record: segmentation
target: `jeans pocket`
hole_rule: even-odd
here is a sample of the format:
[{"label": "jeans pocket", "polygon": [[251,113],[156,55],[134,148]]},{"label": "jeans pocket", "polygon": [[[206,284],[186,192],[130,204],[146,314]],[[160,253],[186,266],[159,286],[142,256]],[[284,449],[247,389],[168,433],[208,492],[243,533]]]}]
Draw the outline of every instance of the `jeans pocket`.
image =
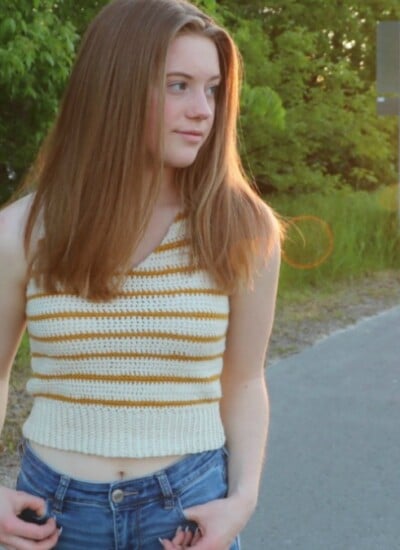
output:
[{"label": "jeans pocket", "polygon": [[16,485],[16,491],[22,491],[31,495],[41,498],[45,501],[46,505],[46,513],[48,518],[54,516],[52,512],[53,502],[53,495],[51,494],[43,488],[40,488],[38,483],[33,480],[31,475],[23,469],[21,469],[18,475]]},{"label": "jeans pocket", "polygon": [[23,491],[38,497],[45,498],[48,496],[44,490],[37,486],[35,482],[31,478],[28,472],[23,469],[21,469],[17,477],[16,490]]},{"label": "jeans pocket", "polygon": [[201,473],[180,491],[177,495],[177,510],[184,521],[190,521],[185,514],[185,509],[194,506],[204,504],[210,501],[226,497],[227,493],[227,485],[225,477],[225,470],[221,461]]},{"label": "jeans pocket", "polygon": [[30,510],[26,509],[22,512],[21,519],[30,523],[34,523],[39,525],[47,522],[50,517],[56,517],[52,511],[53,501],[46,492],[39,489],[31,482],[29,478],[23,470],[21,470],[18,476],[16,486],[16,490],[24,492],[37,497],[42,498],[45,502],[45,512],[42,516],[38,517]]}]

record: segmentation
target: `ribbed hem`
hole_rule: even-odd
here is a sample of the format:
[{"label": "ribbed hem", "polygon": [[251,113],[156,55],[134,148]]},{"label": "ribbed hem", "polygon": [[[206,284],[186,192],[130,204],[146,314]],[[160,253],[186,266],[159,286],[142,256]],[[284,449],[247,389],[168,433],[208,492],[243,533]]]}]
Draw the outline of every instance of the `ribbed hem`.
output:
[{"label": "ribbed hem", "polygon": [[93,405],[89,406],[73,404],[63,404],[47,399],[36,398],[30,415],[23,426],[23,436],[40,444],[63,450],[112,457],[135,457],[140,458],[195,453],[218,448],[224,444],[225,436],[219,410],[219,403],[207,404],[197,406],[156,409],[118,408]]}]

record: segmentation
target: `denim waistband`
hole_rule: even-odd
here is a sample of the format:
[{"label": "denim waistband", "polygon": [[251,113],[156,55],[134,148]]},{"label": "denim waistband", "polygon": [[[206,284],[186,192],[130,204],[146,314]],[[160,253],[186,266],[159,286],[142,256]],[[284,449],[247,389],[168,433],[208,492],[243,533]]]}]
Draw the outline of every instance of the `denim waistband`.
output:
[{"label": "denim waistband", "polygon": [[26,439],[22,439],[21,444],[22,457],[21,462],[21,471],[28,473],[32,482],[36,482],[42,493],[54,495],[54,491],[60,491],[61,489],[71,497],[79,498],[84,493],[99,505],[107,505],[117,489],[121,490],[125,496],[124,501],[124,506],[133,504],[136,500],[156,498],[162,494],[167,500],[182,491],[188,485],[210,468],[216,465],[225,463],[227,452],[225,447],[189,455],[168,467],[143,477],[123,480],[117,480],[109,483],[101,482],[91,482],[73,478],[55,470],[44,462],[35,453]]}]

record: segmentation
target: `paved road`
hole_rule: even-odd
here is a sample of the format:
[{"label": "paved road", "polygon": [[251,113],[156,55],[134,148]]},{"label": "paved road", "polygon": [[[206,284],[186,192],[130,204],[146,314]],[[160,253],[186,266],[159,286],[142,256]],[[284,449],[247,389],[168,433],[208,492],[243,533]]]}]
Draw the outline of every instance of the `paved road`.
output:
[{"label": "paved road", "polygon": [[271,419],[267,463],[264,474],[258,509],[242,536],[243,550],[400,550],[400,306],[378,315],[361,321],[351,328],[337,332],[300,353],[270,365],[266,372],[271,404]]}]

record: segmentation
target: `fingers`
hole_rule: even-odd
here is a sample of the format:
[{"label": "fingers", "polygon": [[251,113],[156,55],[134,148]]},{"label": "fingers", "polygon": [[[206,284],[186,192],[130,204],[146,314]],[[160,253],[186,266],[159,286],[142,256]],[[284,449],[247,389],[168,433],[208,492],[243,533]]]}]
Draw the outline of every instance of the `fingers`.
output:
[{"label": "fingers", "polygon": [[171,542],[175,545],[179,546],[178,547],[183,545],[185,541],[186,537],[186,531],[183,530],[181,526],[180,525],[177,529],[175,536],[172,540]]},{"label": "fingers", "polygon": [[46,510],[46,501],[39,497],[26,493],[22,491],[16,491],[15,496],[16,494],[15,503],[16,508],[15,512],[18,514],[21,513],[23,509],[28,508],[32,510],[39,516],[45,514]]},{"label": "fingers", "polygon": [[160,542],[162,546],[163,549],[164,547],[164,550],[175,550],[178,548],[175,544],[170,541],[166,539],[159,539]]},{"label": "fingers", "polygon": [[188,525],[184,531],[181,526],[179,526],[173,539],[170,541],[166,539],[159,539],[162,545],[165,550],[174,550],[191,547],[201,536],[200,530],[196,529],[195,533],[192,533]]},{"label": "fingers", "polygon": [[182,542],[179,544],[181,544],[183,548],[190,546],[193,539],[193,534],[188,525],[183,532]]},{"label": "fingers", "polygon": [[[12,532],[14,534],[7,536],[6,545],[15,550],[50,550],[55,547],[61,533],[61,529],[57,529],[54,519],[50,519],[45,525],[35,525],[26,523],[28,533],[28,536],[24,536],[16,533],[14,529]],[[21,519],[17,521],[24,523]]]},{"label": "fingers", "polygon": [[10,531],[15,535],[19,537],[40,541],[52,536],[57,530],[56,522],[54,518],[49,518],[45,524],[41,525],[26,522],[16,517],[10,526]]},{"label": "fingers", "polygon": [[17,550],[49,550],[55,546],[59,537],[59,532],[54,518],[49,518],[43,525],[39,525],[28,520],[26,522],[18,516],[24,511],[32,513],[33,518],[43,516],[44,521],[47,517],[47,505],[46,500],[29,494],[22,491],[11,490],[6,488],[0,487],[0,506],[1,510],[0,517],[0,544],[4,544],[6,548],[11,548]]},{"label": "fingers", "polygon": [[197,528],[193,536],[191,543],[193,547],[200,539],[202,535],[201,536],[201,532],[199,528]]},{"label": "fingers", "polygon": [[[14,535],[7,537],[7,546],[15,550],[49,550],[53,549],[56,545],[60,535],[61,530],[55,529],[51,535],[41,540],[29,538],[25,538]],[[46,526],[40,526],[41,528]]]}]

